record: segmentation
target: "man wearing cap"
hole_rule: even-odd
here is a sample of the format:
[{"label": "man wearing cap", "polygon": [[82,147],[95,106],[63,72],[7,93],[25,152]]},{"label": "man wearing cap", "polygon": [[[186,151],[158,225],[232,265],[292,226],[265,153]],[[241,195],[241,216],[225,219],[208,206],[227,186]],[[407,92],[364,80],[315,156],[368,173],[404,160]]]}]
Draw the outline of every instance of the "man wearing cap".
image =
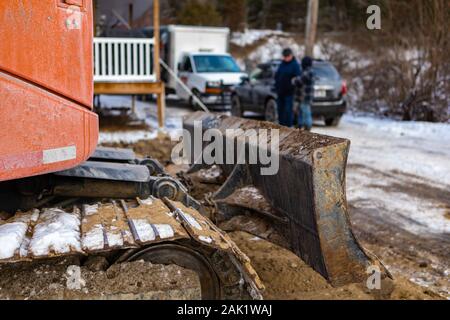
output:
[{"label": "man wearing cap", "polygon": [[293,111],[294,101],[295,87],[293,80],[301,75],[300,65],[294,56],[291,49],[285,49],[283,52],[283,60],[276,73],[275,78],[275,86],[278,97],[278,103],[279,123],[284,126],[293,127],[294,123],[294,115]]}]

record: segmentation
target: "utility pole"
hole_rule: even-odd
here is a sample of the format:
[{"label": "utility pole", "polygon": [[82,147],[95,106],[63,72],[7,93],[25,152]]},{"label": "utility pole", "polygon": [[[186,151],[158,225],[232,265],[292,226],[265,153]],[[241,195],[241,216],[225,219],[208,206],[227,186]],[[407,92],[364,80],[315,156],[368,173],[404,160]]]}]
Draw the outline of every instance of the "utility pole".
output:
[{"label": "utility pole", "polygon": [[157,95],[157,101],[158,117],[159,127],[161,130],[164,126],[165,120],[165,87],[163,82],[161,78],[160,57],[160,0],[153,0],[153,12],[154,34],[154,50],[153,54],[154,62],[154,71],[157,77],[157,81],[160,86],[160,91]]},{"label": "utility pole", "polygon": [[319,7],[319,0],[309,0],[308,7],[307,24],[306,28],[305,45],[305,54],[308,56],[313,57],[314,51],[314,47],[316,42]]}]

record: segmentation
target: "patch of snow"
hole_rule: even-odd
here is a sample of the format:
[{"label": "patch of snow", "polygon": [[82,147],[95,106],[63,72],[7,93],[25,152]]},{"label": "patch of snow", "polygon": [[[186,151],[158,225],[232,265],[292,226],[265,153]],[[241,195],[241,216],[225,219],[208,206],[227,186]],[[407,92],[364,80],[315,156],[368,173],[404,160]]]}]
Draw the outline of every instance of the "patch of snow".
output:
[{"label": "patch of snow", "polygon": [[82,239],[82,246],[83,250],[88,251],[93,251],[100,250],[104,249],[105,246],[104,241],[103,228],[101,224],[99,224],[94,226],[91,230],[84,235]]},{"label": "patch of snow", "polygon": [[420,190],[408,192],[403,189],[413,185],[434,187],[441,190],[444,198],[445,190],[450,190],[450,124],[439,124],[415,122],[405,122],[347,115],[338,128],[325,128],[315,127],[315,132],[348,139],[352,142],[350,152],[349,165],[358,167],[348,170],[348,199],[355,205],[366,209],[370,209],[382,219],[387,220],[405,230],[418,235],[429,234],[450,234],[450,221],[445,216],[446,210],[439,198],[429,198],[420,194]]},{"label": "patch of snow", "polygon": [[204,169],[199,172],[199,174],[203,179],[208,180],[212,180],[220,178],[222,175],[222,170],[217,166],[215,165],[208,169]]},{"label": "patch of snow", "polygon": [[[141,140],[152,140],[156,138],[159,132],[165,133],[175,139],[181,135],[183,125],[182,120],[184,115],[188,114],[190,110],[182,108],[171,108],[171,112],[167,114],[165,128],[159,129],[156,103],[150,102],[136,101],[135,108],[136,113],[135,115],[136,119],[146,124],[151,129],[147,130],[131,130],[111,132],[100,132],[99,141],[100,144],[111,143],[135,143]],[[107,110],[119,107],[130,108],[131,112],[131,96],[101,96],[102,105],[102,109]]]},{"label": "patch of snow", "polygon": [[[348,200],[358,207],[365,209],[372,209],[382,215],[384,220],[390,221],[395,225],[411,233],[419,235],[424,234],[450,234],[450,221],[444,217],[445,211],[443,208],[439,208],[438,204],[397,191],[378,187],[378,181],[367,181],[366,175],[362,175],[352,172],[349,176],[349,181]],[[395,183],[394,179],[390,179],[388,185]]]},{"label": "patch of snow", "polygon": [[213,239],[210,237],[203,236],[199,236],[199,240],[206,243],[210,244],[213,243]]},{"label": "patch of snow", "polygon": [[280,59],[282,54],[283,49],[287,48],[287,47],[291,48],[296,56],[300,56],[305,49],[297,43],[294,38],[281,38],[273,37],[269,38],[265,44],[260,46],[253,51],[247,58],[256,63],[263,63],[268,62],[274,59]]},{"label": "patch of snow", "polygon": [[141,203],[145,205],[149,206],[153,205],[154,201],[154,198],[150,197],[150,198],[143,200],[141,200]]},{"label": "patch of snow", "polygon": [[423,178],[442,187],[450,187],[450,150],[449,146],[450,136],[450,124],[440,124],[416,122],[405,122],[367,117],[359,117],[351,115],[345,115],[339,128],[315,128],[315,132],[348,139],[352,141],[352,145],[349,160],[350,164],[359,164],[375,168],[382,171],[397,171]]},{"label": "patch of snow", "polygon": [[147,220],[143,219],[136,219],[138,220],[133,220],[133,222],[140,240],[143,242],[151,242],[156,240],[156,236],[152,226]]},{"label": "patch of snow", "polygon": [[90,205],[84,206],[84,214],[87,216],[91,216],[97,214],[99,209],[99,205],[97,204],[93,205]]},{"label": "patch of snow", "polygon": [[68,213],[62,210],[56,209],[46,209],[41,215],[39,221],[34,230],[34,233],[30,243],[30,253],[37,257],[48,256],[51,252],[59,255],[74,252],[81,252],[80,226],[81,224],[79,215],[72,213]]},{"label": "patch of snow", "polygon": [[186,213],[181,210],[179,210],[180,213],[184,221],[186,221],[189,225],[198,230],[201,231],[203,230],[202,226],[199,224],[197,220],[193,218],[190,214]]},{"label": "patch of snow", "polygon": [[276,35],[278,36],[287,34],[281,31],[269,30],[264,30],[248,29],[243,32],[235,32],[232,34],[231,43],[238,46],[243,47],[252,45],[257,42],[261,40],[270,36]]},{"label": "patch of snow", "polygon": [[119,230],[119,232],[107,232],[106,235],[108,242],[109,246],[112,248],[118,248],[123,246],[124,245],[124,241],[122,235]]},{"label": "patch of snow", "polygon": [[126,131],[104,132],[100,132],[99,141],[100,144],[111,143],[118,143],[131,144],[136,143],[141,140],[152,140],[156,139],[158,132],[152,132],[141,130],[137,130],[135,131]]},{"label": "patch of snow", "polygon": [[66,286],[68,290],[77,291],[81,290],[86,286],[86,282],[85,281],[82,277],[81,268],[78,266],[69,266],[66,272],[66,277],[67,281],[66,282]]},{"label": "patch of snow", "polygon": [[169,239],[174,237],[175,235],[173,228],[169,225],[165,224],[155,224],[154,227],[157,231],[161,239]]},{"label": "patch of snow", "polygon": [[16,253],[18,252],[25,237],[28,227],[26,223],[20,222],[16,222],[14,223],[0,225],[0,260],[4,260],[13,258]]}]

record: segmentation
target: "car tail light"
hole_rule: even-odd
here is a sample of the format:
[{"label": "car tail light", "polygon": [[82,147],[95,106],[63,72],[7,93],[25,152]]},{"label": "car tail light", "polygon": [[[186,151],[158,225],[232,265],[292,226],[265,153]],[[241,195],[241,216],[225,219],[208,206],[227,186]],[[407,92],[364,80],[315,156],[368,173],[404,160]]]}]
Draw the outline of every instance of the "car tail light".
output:
[{"label": "car tail light", "polygon": [[342,87],[341,92],[343,96],[347,95],[348,91],[348,89],[347,82],[345,81],[342,82]]}]

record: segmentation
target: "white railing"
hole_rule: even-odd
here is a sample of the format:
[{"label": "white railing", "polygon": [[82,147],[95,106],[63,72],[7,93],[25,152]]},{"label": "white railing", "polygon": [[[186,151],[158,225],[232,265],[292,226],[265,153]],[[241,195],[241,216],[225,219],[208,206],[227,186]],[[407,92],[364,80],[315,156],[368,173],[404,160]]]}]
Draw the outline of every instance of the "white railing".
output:
[{"label": "white railing", "polygon": [[126,38],[94,38],[94,82],[156,82],[153,65],[153,55],[154,39]]}]

